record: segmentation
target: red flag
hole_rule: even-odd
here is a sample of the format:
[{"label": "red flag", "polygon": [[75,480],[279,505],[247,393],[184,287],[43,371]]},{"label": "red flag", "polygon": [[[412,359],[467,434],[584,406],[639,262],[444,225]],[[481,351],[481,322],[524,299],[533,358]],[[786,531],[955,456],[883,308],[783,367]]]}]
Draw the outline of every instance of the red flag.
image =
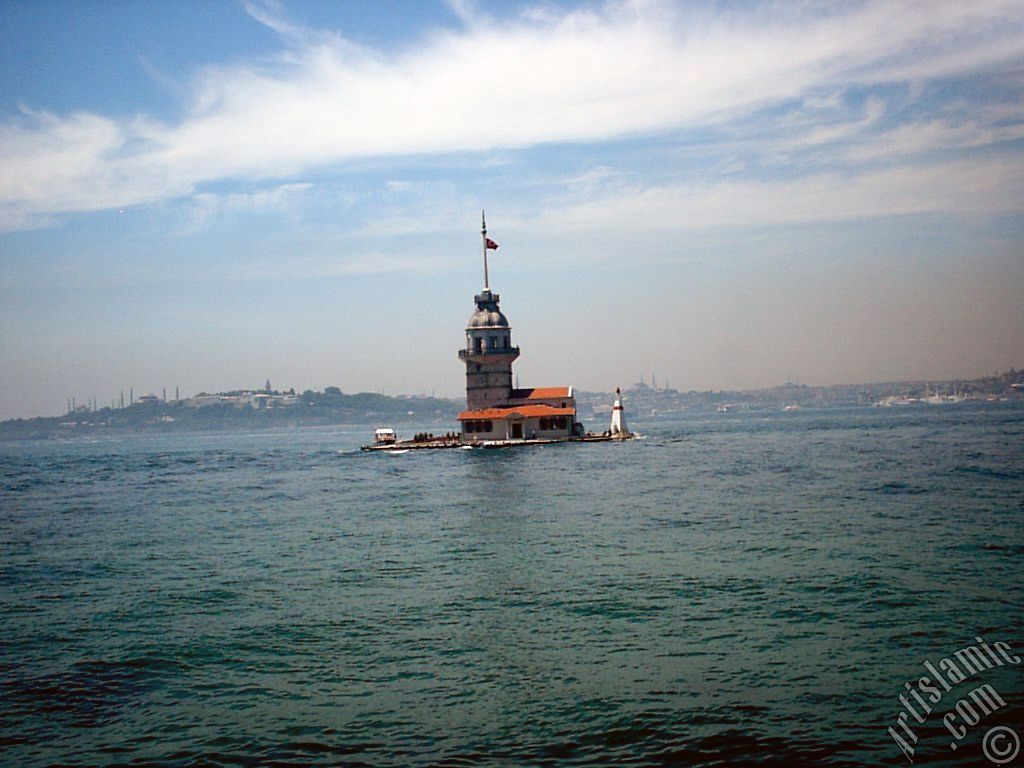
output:
[{"label": "red flag", "polygon": [[497,250],[500,246],[495,242],[489,238],[485,238],[485,243],[486,249],[493,250]]}]

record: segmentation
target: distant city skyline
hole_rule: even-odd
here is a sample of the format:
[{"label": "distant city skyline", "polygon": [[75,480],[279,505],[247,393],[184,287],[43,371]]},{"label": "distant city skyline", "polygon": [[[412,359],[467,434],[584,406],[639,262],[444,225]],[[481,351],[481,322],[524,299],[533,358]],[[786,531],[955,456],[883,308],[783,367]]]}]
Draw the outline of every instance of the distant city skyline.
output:
[{"label": "distant city skyline", "polygon": [[0,6],[0,419],[61,414],[68,399],[118,402],[121,391],[192,394],[262,386],[267,377],[279,388],[464,396],[464,368],[456,356],[482,277],[479,211],[487,209],[489,236],[501,245],[490,260],[490,279],[523,353],[513,368],[525,387],[540,382],[608,392],[653,373],[679,390],[754,389],[796,379],[811,385],[973,378],[1024,366],[1024,10],[1019,2],[850,3],[496,2],[182,2],[167,5],[13,1]]}]

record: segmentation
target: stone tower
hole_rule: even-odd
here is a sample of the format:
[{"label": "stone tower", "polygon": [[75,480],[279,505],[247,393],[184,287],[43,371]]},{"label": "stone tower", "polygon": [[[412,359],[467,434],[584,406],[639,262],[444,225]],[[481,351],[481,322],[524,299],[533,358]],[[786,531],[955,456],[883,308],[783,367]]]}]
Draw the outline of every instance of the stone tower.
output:
[{"label": "stone tower", "polygon": [[480,294],[474,296],[476,307],[467,324],[466,333],[466,347],[459,351],[459,358],[465,362],[467,382],[466,387],[468,410],[476,410],[507,404],[512,392],[512,363],[519,355],[519,349],[511,344],[511,328],[499,308],[500,295],[490,292],[487,259],[487,251],[498,249],[498,244],[487,238],[486,221],[482,212],[482,230],[484,274],[484,287]]},{"label": "stone tower", "polygon": [[499,296],[486,288],[473,298],[477,306],[466,326],[466,347],[459,351],[459,358],[466,363],[466,385],[467,407],[470,411],[506,404],[512,392],[512,363],[519,355],[519,349],[511,344],[511,329],[506,318],[499,309]]}]

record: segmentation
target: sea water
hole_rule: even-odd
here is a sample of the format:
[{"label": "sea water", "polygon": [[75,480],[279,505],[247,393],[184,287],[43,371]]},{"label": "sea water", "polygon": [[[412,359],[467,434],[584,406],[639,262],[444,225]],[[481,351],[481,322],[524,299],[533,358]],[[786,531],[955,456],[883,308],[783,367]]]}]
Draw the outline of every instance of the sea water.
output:
[{"label": "sea water", "polygon": [[[1024,407],[969,404],[927,407],[687,415],[629,422],[645,436],[631,442],[504,449],[360,453],[371,427],[8,443],[0,445],[0,763],[7,765],[774,765],[910,764],[893,735],[907,683],[980,636],[1024,654]],[[952,689],[914,731],[915,764],[985,764],[981,741],[1000,722],[1024,737],[1024,667],[1005,663]],[[990,684],[1007,704],[971,727],[958,746],[941,717],[981,682]]]}]

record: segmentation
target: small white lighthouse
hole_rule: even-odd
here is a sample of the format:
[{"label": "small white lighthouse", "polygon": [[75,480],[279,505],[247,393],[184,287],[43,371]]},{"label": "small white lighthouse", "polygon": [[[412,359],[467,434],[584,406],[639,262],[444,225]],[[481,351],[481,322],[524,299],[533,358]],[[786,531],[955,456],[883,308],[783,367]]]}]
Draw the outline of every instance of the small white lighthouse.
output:
[{"label": "small white lighthouse", "polygon": [[632,435],[628,430],[624,415],[624,410],[621,399],[621,392],[620,388],[616,388],[616,398],[613,404],[611,422],[609,431],[612,438],[625,439],[632,437]]}]

